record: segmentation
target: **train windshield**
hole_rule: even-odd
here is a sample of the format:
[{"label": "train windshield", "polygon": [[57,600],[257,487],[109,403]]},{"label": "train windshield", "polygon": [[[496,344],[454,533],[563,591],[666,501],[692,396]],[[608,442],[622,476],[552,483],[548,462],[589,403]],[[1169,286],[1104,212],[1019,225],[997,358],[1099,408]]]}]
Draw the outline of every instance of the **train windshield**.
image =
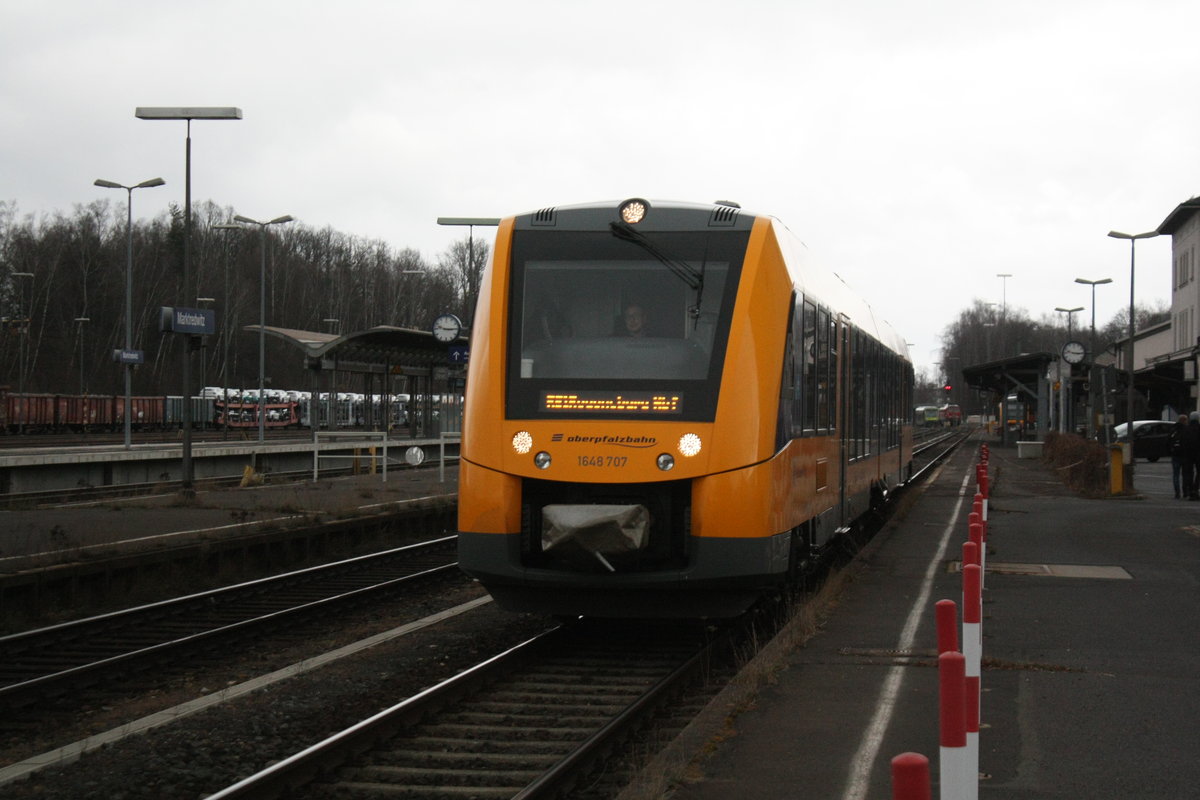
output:
[{"label": "train windshield", "polygon": [[736,287],[749,234],[735,231],[658,232],[630,237],[607,232],[553,231],[519,231],[514,234],[510,309],[507,407],[510,418],[569,417],[644,418],[648,416],[698,420],[713,418]]}]

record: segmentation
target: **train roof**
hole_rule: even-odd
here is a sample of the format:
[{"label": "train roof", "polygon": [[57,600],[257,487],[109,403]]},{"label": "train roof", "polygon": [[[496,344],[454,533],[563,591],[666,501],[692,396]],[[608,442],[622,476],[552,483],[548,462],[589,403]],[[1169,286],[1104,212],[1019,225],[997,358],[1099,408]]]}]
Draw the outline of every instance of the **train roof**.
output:
[{"label": "train roof", "polygon": [[561,230],[597,230],[618,219],[621,208],[632,202],[641,202],[651,211],[637,225],[644,230],[670,231],[695,227],[697,212],[708,215],[710,227],[749,231],[760,217],[769,221],[786,259],[793,282],[804,294],[842,315],[853,324],[908,361],[908,348],[905,339],[864,300],[852,290],[838,274],[823,267],[811,257],[807,248],[777,217],[744,210],[735,203],[720,201],[708,204],[679,201],[629,199],[550,207],[516,215],[514,219],[514,230],[544,229],[549,226]]},{"label": "train roof", "polygon": [[812,297],[836,312],[842,314],[853,324],[907,360],[908,348],[905,338],[885,320],[876,314],[872,306],[848,286],[840,275],[822,266],[813,259],[806,245],[793,234],[778,218],[769,217],[795,284],[806,297]]}]

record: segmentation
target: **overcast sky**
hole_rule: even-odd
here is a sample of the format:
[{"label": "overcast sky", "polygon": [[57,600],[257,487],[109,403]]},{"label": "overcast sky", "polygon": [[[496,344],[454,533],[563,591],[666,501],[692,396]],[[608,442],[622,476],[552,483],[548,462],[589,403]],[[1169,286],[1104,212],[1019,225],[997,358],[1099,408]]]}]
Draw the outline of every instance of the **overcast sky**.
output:
[{"label": "overcast sky", "polygon": [[[134,216],[151,217],[184,198],[184,123],[137,120],[136,106],[238,106],[245,119],[192,123],[193,202],[209,200],[260,220],[290,213],[304,224],[418,249],[432,261],[465,231],[436,226],[437,216],[504,216],[546,206],[637,197],[708,202],[722,198],[779,218],[907,337],[918,369],[938,364],[943,328],[976,298],[1022,308],[1036,319],[1058,307],[1086,306],[1076,324],[1090,322],[1091,291],[1073,278],[1114,278],[1096,293],[1098,326],[1129,302],[1129,244],[1105,237],[1111,228],[1132,233],[1154,230],[1176,205],[1200,192],[1199,4],[1193,0],[1011,0],[1000,4],[952,0],[778,0],[382,2],[95,0],[0,0],[0,200],[14,201],[22,214],[52,214],[103,197],[124,202],[122,193],[91,186],[96,177],[130,184],[161,175],[168,186],[134,192]],[[1170,246],[1166,237],[1138,243],[1138,303],[1169,302]]]}]

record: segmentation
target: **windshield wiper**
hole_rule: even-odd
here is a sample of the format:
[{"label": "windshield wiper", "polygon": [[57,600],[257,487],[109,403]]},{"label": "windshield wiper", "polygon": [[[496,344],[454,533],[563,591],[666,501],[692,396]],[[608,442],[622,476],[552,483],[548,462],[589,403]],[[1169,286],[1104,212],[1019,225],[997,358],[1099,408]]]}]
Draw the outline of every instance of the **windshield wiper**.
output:
[{"label": "windshield wiper", "polygon": [[699,296],[703,289],[703,271],[698,271],[684,262],[671,257],[646,237],[627,223],[621,222],[610,222],[610,229],[613,235],[620,240],[632,243],[644,250],[665,266]]}]

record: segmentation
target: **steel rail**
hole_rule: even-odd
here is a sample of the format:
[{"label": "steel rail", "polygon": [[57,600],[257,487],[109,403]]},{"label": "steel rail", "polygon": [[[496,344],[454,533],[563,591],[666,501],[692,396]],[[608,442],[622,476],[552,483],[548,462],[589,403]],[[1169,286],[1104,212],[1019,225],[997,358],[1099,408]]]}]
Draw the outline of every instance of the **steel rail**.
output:
[{"label": "steel rail", "polygon": [[265,578],[20,633],[0,637],[0,661],[11,675],[18,670],[21,658],[62,647],[65,642],[75,647],[97,637],[114,637],[125,631],[136,630],[143,638],[148,626],[157,623],[179,624],[178,619],[192,613],[211,614],[214,610],[227,608],[235,614],[235,603],[253,599],[259,604],[271,594],[311,588],[319,581],[358,575],[369,578],[370,583],[349,589],[338,589],[318,600],[290,601],[265,613],[254,611],[226,624],[204,625],[208,620],[196,621],[195,630],[180,636],[171,636],[151,645],[136,647],[31,678],[0,685],[0,707],[10,706],[101,677],[104,673],[136,663],[163,658],[182,650],[201,647],[223,638],[234,637],[264,626],[276,626],[375,594],[395,590],[408,583],[453,572],[458,566],[452,556],[444,563],[396,577],[372,578],[363,574],[390,561],[393,567],[452,543],[455,535]]}]

